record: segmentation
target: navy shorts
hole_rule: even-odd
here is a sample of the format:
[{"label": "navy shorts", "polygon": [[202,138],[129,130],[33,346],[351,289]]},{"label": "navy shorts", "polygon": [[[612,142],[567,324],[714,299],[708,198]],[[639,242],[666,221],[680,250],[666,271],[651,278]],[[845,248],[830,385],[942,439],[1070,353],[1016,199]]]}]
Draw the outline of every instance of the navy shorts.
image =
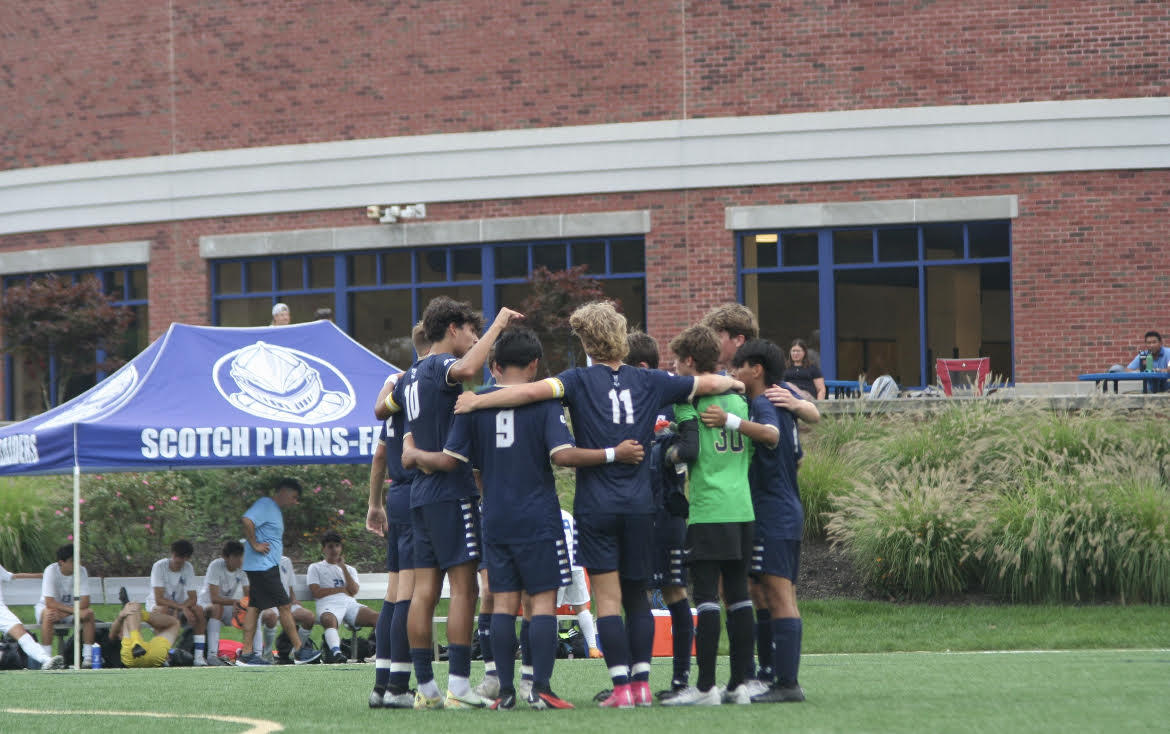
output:
[{"label": "navy shorts", "polygon": [[756,536],[752,552],[750,571],[752,576],[770,575],[788,579],[795,585],[798,577],[801,541],[760,536]]},{"label": "navy shorts", "polygon": [[688,576],[685,563],[684,550],[687,528],[686,519],[674,516],[664,510],[658,512],[655,517],[654,532],[655,543],[654,554],[654,563],[649,588],[658,589],[671,586],[684,587],[688,586]]},{"label": "navy shorts", "polygon": [[403,570],[410,570],[414,568],[413,547],[413,526],[408,523],[395,523],[391,522],[388,527],[387,534],[387,553],[386,568],[388,572],[397,573]]},{"label": "navy shorts", "polygon": [[413,568],[437,568],[443,571],[470,561],[478,562],[481,556],[480,543],[481,521],[476,497],[433,503],[412,509],[413,545]]},{"label": "navy shorts", "polygon": [[533,595],[538,593],[557,589],[571,584],[572,578],[564,537],[553,540],[543,540],[520,543],[484,543],[484,561],[487,569],[489,586],[493,593],[523,591]]},{"label": "navy shorts", "polygon": [[581,513],[576,518],[578,552],[576,556],[576,562],[593,574],[617,571],[621,579],[632,581],[649,581],[652,575],[654,547],[653,514]]}]

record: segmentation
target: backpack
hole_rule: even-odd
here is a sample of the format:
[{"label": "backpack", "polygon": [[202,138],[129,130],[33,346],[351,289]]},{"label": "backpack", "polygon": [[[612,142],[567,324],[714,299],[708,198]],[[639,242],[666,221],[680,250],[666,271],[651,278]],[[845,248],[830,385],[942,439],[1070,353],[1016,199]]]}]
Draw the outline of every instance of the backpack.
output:
[{"label": "backpack", "polygon": [[888,375],[882,375],[875,380],[870,391],[866,396],[869,399],[890,399],[898,397],[899,388],[894,378]]},{"label": "backpack", "polygon": [[4,638],[0,643],[0,670],[6,670],[23,669],[27,667],[28,663],[27,657],[17,641]]},{"label": "backpack", "polygon": [[686,496],[686,473],[685,468],[680,472],[676,466],[667,460],[667,452],[678,439],[678,433],[667,426],[656,433],[650,447],[649,457],[651,472],[651,485],[655,506],[662,507],[672,516],[686,518],[689,514],[689,503]]}]

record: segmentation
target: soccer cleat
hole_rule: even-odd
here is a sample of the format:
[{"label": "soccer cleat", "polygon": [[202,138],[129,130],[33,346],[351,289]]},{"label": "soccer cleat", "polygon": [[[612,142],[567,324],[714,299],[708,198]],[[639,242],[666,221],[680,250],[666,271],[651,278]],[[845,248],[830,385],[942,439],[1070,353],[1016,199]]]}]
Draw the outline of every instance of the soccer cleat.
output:
[{"label": "soccer cleat", "polygon": [[750,697],[754,697],[762,694],[768,691],[770,687],[767,683],[755,678],[750,679],[746,679],[743,684],[747,686],[748,692]]},{"label": "soccer cleat", "polygon": [[547,687],[540,688],[534,687],[527,700],[530,707],[535,710],[558,709],[572,709],[575,707],[570,703],[560,698]]},{"label": "soccer cleat", "polygon": [[803,702],[805,698],[803,690],[797,683],[789,686],[782,686],[779,684],[775,684],[764,693],[754,696],[750,699],[754,703],[772,703]]},{"label": "soccer cleat", "polygon": [[52,657],[42,664],[40,669],[44,671],[65,669],[66,665],[63,656],[57,655]]},{"label": "soccer cleat", "polygon": [[415,695],[414,691],[406,691],[399,693],[395,693],[388,688],[382,700],[382,707],[393,709],[410,709],[414,707]]},{"label": "soccer cleat", "polygon": [[141,657],[145,655],[147,651],[145,647],[140,644],[135,643],[132,648],[132,657],[137,658]]},{"label": "soccer cleat", "polygon": [[338,650],[330,650],[322,653],[322,662],[325,664],[339,664],[347,662],[345,655]]},{"label": "soccer cleat", "polygon": [[207,660],[202,657],[195,657],[192,663],[193,667],[207,667],[209,664]]},{"label": "soccer cleat", "polygon": [[661,690],[655,694],[656,698],[660,701],[666,700],[675,696],[680,692],[688,688],[688,684],[676,680],[672,680],[670,689]]},{"label": "soccer cleat", "polygon": [[599,703],[609,698],[613,693],[613,688],[609,689],[604,689],[595,694],[593,698],[594,701]]},{"label": "soccer cleat", "polygon": [[653,697],[652,697],[648,681],[633,681],[629,684],[635,705],[641,707],[648,707],[652,706]]},{"label": "soccer cleat", "polygon": [[384,704],[385,692],[379,692],[377,688],[371,691],[368,700],[369,708],[382,708]]},{"label": "soccer cleat", "polygon": [[473,689],[476,694],[485,699],[492,700],[499,698],[501,689],[500,682],[498,675],[485,675],[482,681]]},{"label": "soccer cleat", "polygon": [[667,703],[683,695],[693,696],[699,692],[693,686],[683,685],[676,685],[669,690],[659,692],[658,698],[661,705],[678,705]]},{"label": "soccer cleat", "polygon": [[248,667],[253,666],[268,666],[272,664],[266,660],[255,652],[245,655],[238,655],[236,665]]},{"label": "soccer cleat", "polygon": [[728,704],[747,705],[752,702],[748,687],[746,683],[742,683],[734,689],[730,689],[725,691],[722,696],[722,702]]},{"label": "soccer cleat", "polygon": [[478,709],[485,708],[489,702],[472,691],[460,696],[455,694],[449,689],[448,689],[444,703],[444,708],[455,709]]},{"label": "soccer cleat", "polygon": [[415,695],[413,705],[414,710],[435,710],[444,708],[444,700],[442,696],[428,697],[424,695],[420,690]]},{"label": "soccer cleat", "polygon": [[322,655],[321,651],[302,646],[293,656],[294,663],[298,665],[311,663],[317,661]]},{"label": "soccer cleat", "polygon": [[526,679],[522,678],[519,682],[517,687],[518,697],[526,701],[528,698],[532,690],[533,682],[531,679]]},{"label": "soccer cleat", "polygon": [[231,666],[230,662],[217,655],[209,655],[206,660],[206,665],[214,667],[218,667]]},{"label": "soccer cleat", "polygon": [[629,684],[615,686],[610,696],[600,703],[599,707],[606,708],[631,709],[635,707],[635,703],[632,690]]},{"label": "soccer cleat", "polygon": [[663,706],[711,706],[720,705],[723,701],[722,693],[717,686],[713,686],[706,692],[700,691],[696,688],[688,686],[669,698],[664,698],[661,702]]},{"label": "soccer cleat", "polygon": [[517,700],[515,690],[511,691],[502,691],[498,697],[487,707],[491,710],[514,710]]}]

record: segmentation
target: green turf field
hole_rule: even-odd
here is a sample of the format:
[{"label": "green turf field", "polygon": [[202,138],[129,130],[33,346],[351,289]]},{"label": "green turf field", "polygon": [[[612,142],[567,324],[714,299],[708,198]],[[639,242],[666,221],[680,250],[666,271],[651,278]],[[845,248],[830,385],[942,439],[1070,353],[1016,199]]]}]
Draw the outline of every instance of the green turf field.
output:
[{"label": "green turf field", "polygon": [[[4,673],[0,678],[4,702],[0,710],[0,731],[9,732],[179,732],[266,732],[271,722],[290,732],[362,732],[388,729],[409,732],[549,732],[554,726],[563,731],[604,732],[633,727],[646,734],[711,731],[736,732],[1044,732],[1165,731],[1170,680],[1170,650],[1057,652],[828,654],[805,656],[801,677],[809,699],[803,704],[613,711],[595,709],[590,697],[605,684],[604,666],[593,660],[559,661],[553,688],[580,707],[576,711],[534,712],[521,707],[512,712],[368,710],[366,700],[373,674],[372,665],[207,669],[120,670]],[[168,718],[138,718],[101,711],[232,716],[263,720],[251,723]],[[657,661],[651,678],[661,683],[669,677],[669,662]],[[67,715],[11,713],[14,708],[84,712]],[[446,665],[435,666],[442,681]]]}]

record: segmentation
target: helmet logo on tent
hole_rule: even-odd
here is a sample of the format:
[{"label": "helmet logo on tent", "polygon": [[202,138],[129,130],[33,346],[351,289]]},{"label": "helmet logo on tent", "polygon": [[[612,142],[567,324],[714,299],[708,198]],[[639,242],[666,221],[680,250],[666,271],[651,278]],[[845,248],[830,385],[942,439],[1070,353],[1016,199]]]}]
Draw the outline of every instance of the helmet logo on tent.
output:
[{"label": "helmet logo on tent", "polygon": [[139,374],[134,365],[128,364],[80,398],[77,402],[51,418],[37,425],[35,430],[83,422],[90,418],[111,412],[122,404],[135,390],[139,381]]},{"label": "helmet logo on tent", "polygon": [[353,387],[341,372],[331,364],[319,358],[301,351],[260,341],[255,344],[224,354],[213,367],[213,380],[221,395],[238,409],[258,417],[294,423],[323,423],[337,420],[352,411],[356,401]]}]

